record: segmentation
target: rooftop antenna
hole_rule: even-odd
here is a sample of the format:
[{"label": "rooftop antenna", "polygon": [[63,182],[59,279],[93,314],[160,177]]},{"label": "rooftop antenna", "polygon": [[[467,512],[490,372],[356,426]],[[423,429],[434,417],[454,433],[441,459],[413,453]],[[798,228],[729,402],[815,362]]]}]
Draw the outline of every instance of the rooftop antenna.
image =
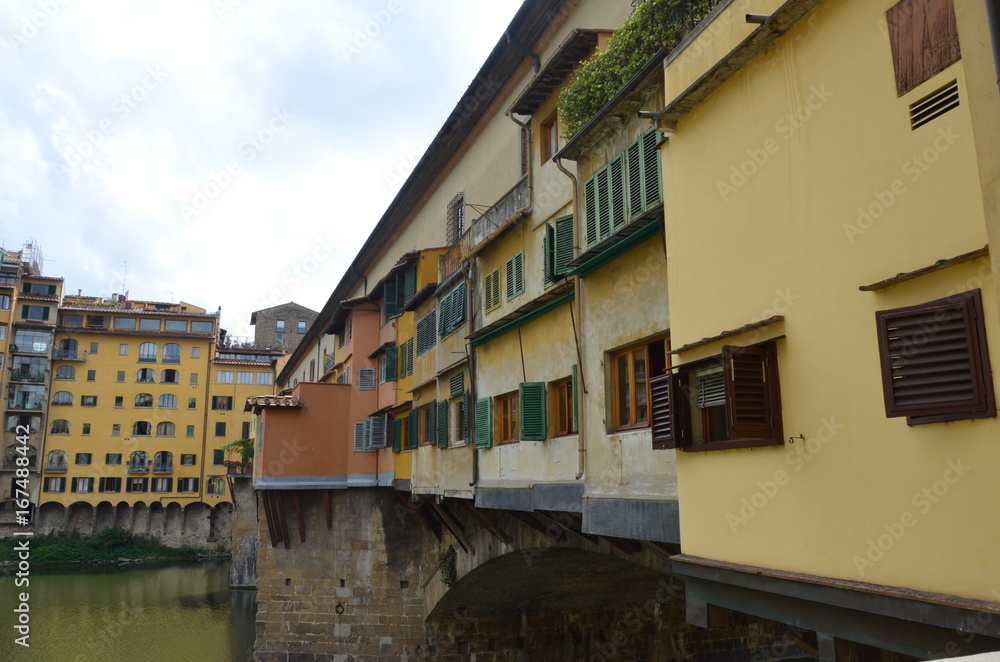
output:
[{"label": "rooftop antenna", "polygon": [[127,264],[127,260],[123,260],[123,274],[122,291],[125,292],[126,290],[126,282]]}]

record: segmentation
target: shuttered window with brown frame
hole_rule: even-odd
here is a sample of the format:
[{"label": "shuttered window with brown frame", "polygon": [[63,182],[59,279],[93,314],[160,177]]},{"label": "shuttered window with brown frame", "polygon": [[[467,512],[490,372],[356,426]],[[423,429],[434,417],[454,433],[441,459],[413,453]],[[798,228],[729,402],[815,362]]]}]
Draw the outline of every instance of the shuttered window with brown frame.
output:
[{"label": "shuttered window with brown frame", "polygon": [[770,342],[748,347],[728,346],[722,347],[722,354],[707,360],[685,365],[650,380],[653,449],[680,448],[693,451],[774,445],[781,445],[783,441],[775,342]]},{"label": "shuttered window with brown frame", "polygon": [[996,410],[990,364],[986,345],[981,293],[979,289],[919,305],[876,312],[886,417],[907,417],[910,424],[995,416]]},{"label": "shuttered window with brown frame", "polygon": [[953,0],[902,0],[886,11],[886,17],[896,79],[897,91],[899,97],[915,88],[960,59],[961,55]]}]

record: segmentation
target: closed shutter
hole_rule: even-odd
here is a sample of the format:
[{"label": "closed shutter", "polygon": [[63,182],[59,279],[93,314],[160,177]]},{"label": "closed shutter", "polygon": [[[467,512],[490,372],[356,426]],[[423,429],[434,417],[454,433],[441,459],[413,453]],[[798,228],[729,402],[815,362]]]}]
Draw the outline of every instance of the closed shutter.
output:
[{"label": "closed shutter", "polygon": [[512,257],[506,261],[505,268],[505,287],[506,299],[509,300],[513,298],[515,289],[514,258]]},{"label": "closed shutter", "polygon": [[402,449],[401,430],[402,420],[393,418],[391,422],[390,427],[390,436],[392,451],[394,453],[400,453]]},{"label": "closed shutter", "polygon": [[99,477],[99,482],[98,491],[101,492],[105,492],[106,490],[106,484],[107,478],[103,477],[101,477],[100,479]]},{"label": "closed shutter", "polygon": [[609,234],[616,232],[627,224],[629,219],[626,207],[626,177],[624,152],[613,159],[608,165],[608,177],[611,229]]},{"label": "closed shutter", "polygon": [[450,389],[449,396],[453,398],[462,394],[464,390],[464,372],[459,372],[452,375],[449,380],[449,385]]},{"label": "closed shutter", "polygon": [[642,138],[640,137],[628,146],[625,152],[628,171],[628,208],[630,221],[641,217],[645,210],[643,202],[643,180],[642,176],[643,168]]},{"label": "closed shutter", "polygon": [[394,316],[398,314],[397,289],[395,278],[390,278],[385,282],[384,291],[384,312],[386,317]]},{"label": "closed shutter", "polygon": [[584,187],[586,240],[588,248],[598,242],[597,182],[596,175],[587,180]]},{"label": "closed shutter", "polygon": [[651,130],[641,136],[643,161],[642,174],[642,204],[645,212],[663,203],[662,190],[662,179],[661,154],[658,147],[662,139],[662,132]]},{"label": "closed shutter", "polygon": [[492,425],[492,398],[482,398],[475,401],[475,444],[476,448],[484,449],[492,447],[492,438],[493,434]]},{"label": "closed shutter", "polygon": [[358,375],[358,391],[365,391],[374,390],[376,386],[375,379],[375,368],[359,368]]},{"label": "closed shutter", "polygon": [[611,218],[612,214],[608,167],[606,166],[596,174],[598,235],[598,240],[602,240],[609,236],[611,232]]},{"label": "closed shutter", "polygon": [[443,400],[438,402],[437,407],[437,416],[436,420],[437,426],[437,444],[439,448],[447,448],[449,444],[448,433],[448,401]]},{"label": "closed shutter", "polygon": [[954,5],[952,0],[902,0],[885,12],[896,78],[897,94],[901,96],[926,81],[958,60],[961,56]]},{"label": "closed shutter", "polygon": [[519,388],[519,405],[520,416],[519,420],[520,428],[519,435],[522,440],[542,441],[546,439],[546,425],[545,382],[535,382],[533,383],[520,383]]},{"label": "closed shutter", "polygon": [[727,401],[726,402],[729,436],[733,439],[770,439],[774,438],[771,402],[768,391],[767,374],[767,353],[764,349],[748,347],[723,346],[723,360]]},{"label": "closed shutter", "polygon": [[564,275],[569,269],[568,265],[574,258],[574,216],[566,216],[555,220],[554,232],[554,256],[553,273],[556,275]]},{"label": "closed shutter", "polygon": [[506,282],[507,288],[506,295],[507,301],[524,292],[524,255],[523,251],[510,258],[507,262],[506,277]]},{"label": "closed shutter", "polygon": [[384,359],[385,371],[385,381],[391,382],[397,380],[398,348],[395,344],[386,348]]},{"label": "closed shutter", "polygon": [[354,441],[353,448],[354,452],[364,452],[365,447],[367,420],[365,421],[359,421],[354,423]]},{"label": "closed shutter", "polygon": [[452,294],[453,301],[452,304],[452,313],[451,330],[457,329],[460,325],[464,323],[466,318],[467,298],[467,286],[465,282],[461,282],[455,289]]},{"label": "closed shutter", "polygon": [[579,430],[579,386],[578,367],[575,363],[571,369],[572,408],[572,426],[571,430],[575,432]]},{"label": "closed shutter", "polygon": [[369,424],[368,447],[373,450],[377,450],[386,448],[387,439],[386,434],[387,416],[381,415],[369,419]]},{"label": "closed shutter", "polygon": [[679,392],[679,376],[669,373],[650,379],[652,422],[652,443],[654,449],[678,448],[679,444],[678,412],[674,403],[674,393]]},{"label": "closed shutter", "polygon": [[416,292],[416,265],[408,267],[403,273],[402,288],[402,295],[400,299],[400,308],[401,308],[412,299]]},{"label": "closed shutter", "polygon": [[416,448],[418,444],[419,422],[419,409],[411,409],[411,410],[408,416],[407,435],[407,445],[408,449]]},{"label": "closed shutter", "polygon": [[451,297],[450,293],[441,298],[438,313],[438,332],[441,337],[444,337],[448,332],[448,324],[450,319]]},{"label": "closed shutter", "polygon": [[71,480],[71,492],[75,492],[77,491],[78,483],[79,479],[75,477],[74,476]]},{"label": "closed shutter", "polygon": [[437,402],[432,400],[426,409],[427,420],[426,421],[426,432],[428,445],[436,445],[436,435],[437,429],[436,424]]}]

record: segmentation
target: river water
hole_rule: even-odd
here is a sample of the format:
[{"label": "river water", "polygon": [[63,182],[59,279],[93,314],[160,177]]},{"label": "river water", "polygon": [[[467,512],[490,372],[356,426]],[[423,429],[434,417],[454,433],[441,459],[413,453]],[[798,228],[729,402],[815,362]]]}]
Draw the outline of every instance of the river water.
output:
[{"label": "river water", "polygon": [[[173,564],[41,568],[31,567],[28,587],[17,587],[11,571],[0,574],[0,662],[246,662],[252,659],[256,591],[229,590],[229,561]],[[15,629],[19,593],[29,592],[30,647],[26,648],[14,642],[20,635]]]}]

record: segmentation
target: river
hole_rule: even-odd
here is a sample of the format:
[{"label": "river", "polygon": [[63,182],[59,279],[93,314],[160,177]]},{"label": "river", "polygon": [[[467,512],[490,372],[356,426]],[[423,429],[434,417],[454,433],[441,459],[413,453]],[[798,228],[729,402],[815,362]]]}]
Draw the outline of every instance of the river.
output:
[{"label": "river", "polygon": [[[31,567],[28,588],[17,587],[11,570],[0,573],[0,662],[35,662],[246,662],[252,659],[256,591],[228,590],[229,561],[176,564],[149,564],[73,567]],[[26,648],[14,642],[20,635],[15,629],[20,592],[29,592],[30,647]]]}]

